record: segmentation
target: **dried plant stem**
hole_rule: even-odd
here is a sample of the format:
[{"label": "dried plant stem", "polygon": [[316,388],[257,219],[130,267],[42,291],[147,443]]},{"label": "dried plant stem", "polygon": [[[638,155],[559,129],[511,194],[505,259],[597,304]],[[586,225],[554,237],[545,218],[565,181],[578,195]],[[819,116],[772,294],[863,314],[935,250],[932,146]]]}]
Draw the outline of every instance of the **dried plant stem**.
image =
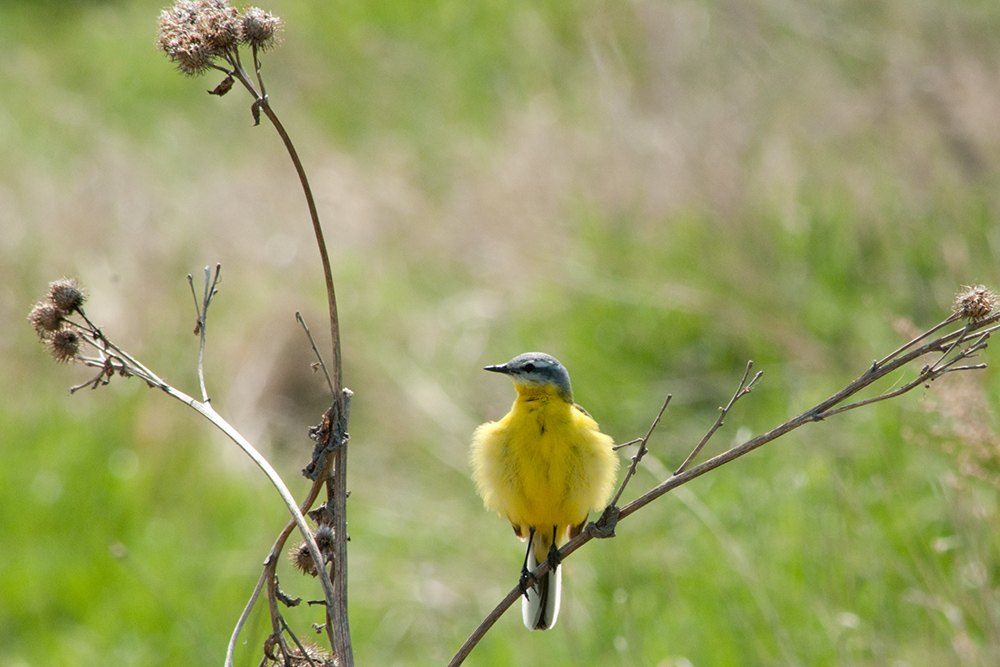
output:
[{"label": "dried plant stem", "polygon": [[[318,497],[319,490],[325,484],[335,498],[337,489],[331,489],[329,466],[334,463],[344,466],[343,459],[328,456],[319,464],[327,466],[318,471],[307,501],[300,510],[282,479],[265,458],[234,428],[214,410],[208,398],[203,371],[208,309],[216,293],[222,269],[217,266],[213,280],[211,270],[206,267],[204,294],[200,303],[194,289],[192,276],[188,276],[195,302],[197,317],[196,333],[200,334],[199,359],[198,363],[200,384],[204,400],[200,401],[173,387],[105,336],[79,307],[76,311],[85,325],[75,325],[83,334],[83,340],[99,352],[97,357],[78,357],[84,364],[99,369],[99,374],[89,381],[74,387],[74,391],[86,386],[95,387],[106,385],[115,374],[139,377],[149,385],[188,405],[211,422],[239,446],[264,472],[278,491],[293,519],[281,534],[265,564],[265,569],[234,631],[227,656],[227,664],[231,665],[235,641],[251,608],[266,584],[275,639],[283,651],[286,647],[282,635],[284,625],[275,601],[277,596],[275,570],[278,559],[277,555],[294,526],[299,528],[320,580],[328,614],[341,614],[346,624],[346,605],[336,603],[336,598],[345,599],[340,586],[335,586],[304,515]],[[329,622],[328,616],[327,631],[332,648],[349,658],[339,664],[351,665],[350,640],[338,638],[338,628],[346,629],[346,625]],[[340,401],[335,401],[329,413],[336,413],[336,407],[342,403],[346,406],[342,421],[337,421],[338,428],[330,431],[333,436],[345,432],[350,391],[343,390]],[[346,569],[339,571],[333,565],[333,576],[346,576]],[[341,453],[347,448],[340,446],[335,453]],[[337,442],[343,443],[347,437],[338,437]],[[344,501],[339,506],[343,517]]]},{"label": "dried plant stem", "polygon": [[331,266],[322,228],[307,175],[295,148],[284,127],[271,107],[266,96],[258,99],[261,109],[271,122],[280,136],[296,169],[306,200],[322,264],[328,300],[332,349],[332,362],[331,377],[335,400],[340,401],[341,392],[343,388],[341,347],[339,331],[339,318]]},{"label": "dried plant stem", "polygon": [[961,316],[957,313],[954,313],[946,319],[908,342],[881,360],[875,363],[876,366],[881,366],[915,344],[931,335],[942,328],[955,321]]},{"label": "dried plant stem", "polygon": [[339,660],[339,664],[345,666],[353,666],[353,653],[347,605],[347,591],[348,573],[346,516],[347,450],[346,443],[336,448],[334,455],[332,477],[327,479],[328,503],[332,502],[334,518],[334,558],[331,567],[333,571],[333,580],[337,582],[337,590],[339,594],[334,597],[333,606],[327,608],[334,626],[334,651]]},{"label": "dried plant stem", "polygon": [[216,68],[237,79],[254,98],[253,111],[256,118],[262,110],[277,131],[287,151],[297,173],[307,205],[321,260],[328,299],[333,360],[332,365],[332,381],[335,391],[335,400],[339,401],[342,387],[342,366],[338,311],[330,260],[316,204],[306,172],[292,140],[272,107],[264,89],[257,52],[255,48],[253,54],[258,85],[256,85],[242,66],[237,55],[230,62],[232,70],[216,66]]},{"label": "dried plant stem", "polygon": [[[672,489],[733,460],[806,424],[823,420],[834,415],[898,396],[954,370],[972,370],[983,366],[954,368],[951,364],[974,354],[985,346],[985,340],[994,329],[988,330],[971,346],[962,350],[952,362],[934,368],[926,367],[915,380],[892,392],[839,407],[835,407],[865,388],[900,368],[929,353],[945,350],[954,339],[963,336],[967,331],[963,329],[934,340],[903,354],[904,347],[873,365],[854,381],[838,392],[819,404],[769,431],[727,451],[687,471],[674,475],[638,498],[621,508],[618,518],[622,520]],[[979,328],[997,320],[992,318],[971,327]]]},{"label": "dried plant stem", "polygon": [[[348,581],[347,576],[347,541],[346,516],[347,480],[346,476],[347,454],[346,438],[335,443],[333,471],[328,481],[329,499],[333,506],[334,522],[335,555],[332,567],[337,594],[327,608],[329,624],[333,626],[333,651],[343,667],[353,666],[353,656],[347,602]],[[346,434],[348,408],[342,378],[341,342],[339,332],[339,317],[329,256],[308,178],[292,142],[280,121],[265,96],[260,99],[260,107],[279,133],[296,168],[308,206],[324,273],[330,321],[332,356],[331,384],[334,390],[333,409],[338,421],[342,420],[344,427],[336,432]]]},{"label": "dried plant stem", "polygon": [[199,401],[157,378],[156,386],[172,397],[186,404],[203,416],[224,433],[246,453],[265,474],[275,487],[292,516],[293,522],[297,526],[320,573],[320,579],[326,603],[332,607],[335,598],[333,584],[325,574],[324,560],[313,538],[312,533],[291,493],[279,475],[270,464],[243,436],[215,411],[210,403]]},{"label": "dried plant stem", "polygon": [[[292,519],[279,534],[267,556],[264,562],[264,567],[257,584],[238,621],[231,636],[227,651],[225,667],[233,667],[234,654],[238,638],[261,592],[266,585],[272,586],[275,578],[276,569],[288,538],[296,526],[296,522]],[[305,514],[314,504],[324,483],[329,471],[325,471],[313,484],[306,498],[299,507],[300,513]],[[272,609],[272,624],[276,610]],[[328,634],[333,629],[328,627]]]},{"label": "dried plant stem", "polygon": [[338,427],[333,430],[336,441],[330,443],[326,455],[332,453],[334,458],[331,476],[327,479],[328,503],[334,514],[335,555],[332,567],[337,595],[327,607],[328,625],[333,627],[333,651],[342,667],[350,667],[353,663],[347,603],[346,465],[347,461],[346,432],[347,417],[349,410],[348,391],[343,388],[341,343],[339,331],[339,318],[331,265],[319,216],[307,174],[291,139],[263,91],[259,61],[254,50],[254,63],[260,89],[258,90],[237,59],[231,62],[235,69],[229,74],[237,78],[254,97],[253,111],[256,118],[262,110],[279,134],[298,175],[308,209],[322,265],[328,301],[331,337],[332,359],[330,378],[333,390],[333,405],[326,416]]},{"label": "dried plant stem", "polygon": [[302,327],[308,339],[313,351],[317,358],[316,363],[323,372],[329,389],[332,395],[336,394],[326,365],[317,347],[310,330],[300,312],[295,312],[296,319]]}]

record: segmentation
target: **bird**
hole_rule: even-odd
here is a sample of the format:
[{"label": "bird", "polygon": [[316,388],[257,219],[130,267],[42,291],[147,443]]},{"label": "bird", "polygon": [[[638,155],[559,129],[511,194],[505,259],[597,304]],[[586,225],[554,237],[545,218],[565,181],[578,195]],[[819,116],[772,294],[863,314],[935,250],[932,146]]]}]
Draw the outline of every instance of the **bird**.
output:
[{"label": "bird", "polygon": [[[600,431],[597,423],[586,410],[574,403],[569,373],[557,359],[545,353],[529,352],[515,357],[504,364],[488,366],[483,370],[509,375],[518,394],[509,413],[498,421],[484,423],[474,431],[470,453],[473,480],[487,510],[499,514],[510,522],[516,536],[528,544],[520,578],[523,623],[530,630],[545,630],[554,626],[559,613],[561,589],[561,570],[558,553],[559,546],[581,532],[591,510],[602,510],[612,495],[619,463],[612,438]],[[529,573],[546,558],[552,569],[537,581],[533,581]]]}]

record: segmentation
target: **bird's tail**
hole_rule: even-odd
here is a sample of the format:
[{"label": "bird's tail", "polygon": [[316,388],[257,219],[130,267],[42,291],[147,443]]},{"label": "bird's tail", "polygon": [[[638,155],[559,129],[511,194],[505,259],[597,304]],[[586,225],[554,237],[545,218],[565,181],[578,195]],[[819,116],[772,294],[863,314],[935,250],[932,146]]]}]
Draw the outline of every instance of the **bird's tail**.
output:
[{"label": "bird's tail", "polygon": [[[544,630],[553,627],[556,622],[560,606],[562,567],[556,567],[540,578],[535,586],[528,590],[526,597],[522,597],[522,613],[524,625],[530,630]],[[527,567],[529,572],[535,569],[538,564],[533,548],[528,553]]]}]

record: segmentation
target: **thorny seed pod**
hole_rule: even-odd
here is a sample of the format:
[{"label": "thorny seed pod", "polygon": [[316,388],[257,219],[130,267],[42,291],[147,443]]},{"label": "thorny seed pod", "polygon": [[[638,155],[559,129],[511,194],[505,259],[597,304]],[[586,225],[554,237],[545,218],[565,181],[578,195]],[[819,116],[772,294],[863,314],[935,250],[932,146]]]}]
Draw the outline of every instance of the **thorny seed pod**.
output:
[{"label": "thorny seed pod", "polygon": [[57,362],[64,363],[75,360],[79,352],[81,341],[81,337],[77,331],[71,328],[65,328],[55,332],[49,340],[50,350],[53,356]]},{"label": "thorny seed pod", "polygon": [[303,573],[315,577],[319,575],[314,562],[305,543],[301,543],[289,552],[289,560],[294,567]]},{"label": "thorny seed pod", "polygon": [[334,534],[332,527],[328,525],[320,525],[316,531],[314,538],[319,549],[325,560],[329,561],[333,559],[334,555],[334,549],[335,545]]},{"label": "thorny seed pod", "polygon": [[212,52],[220,54],[228,49],[235,48],[238,44],[240,36],[241,21],[237,10],[229,5],[226,0],[201,0],[196,26],[203,41]]},{"label": "thorny seed pod", "polygon": [[41,339],[46,339],[55,332],[62,328],[64,312],[54,304],[49,301],[45,301],[35,305],[27,318]]},{"label": "thorny seed pod", "polygon": [[203,73],[211,66],[212,58],[217,55],[205,42],[204,36],[198,26],[199,16],[205,2],[192,0],[179,0],[161,12],[158,22],[158,46],[178,67],[183,73],[194,76]]},{"label": "thorny seed pod", "polygon": [[86,296],[75,279],[69,278],[63,278],[49,284],[49,301],[65,314],[78,310],[84,303]]},{"label": "thorny seed pod", "polygon": [[240,33],[240,41],[263,51],[267,50],[276,44],[276,36],[282,25],[281,19],[257,7],[250,7],[245,9],[243,14]]},{"label": "thorny seed pod", "polygon": [[973,322],[979,321],[989,316],[997,306],[997,296],[983,285],[963,286],[955,298],[953,306],[953,312]]}]

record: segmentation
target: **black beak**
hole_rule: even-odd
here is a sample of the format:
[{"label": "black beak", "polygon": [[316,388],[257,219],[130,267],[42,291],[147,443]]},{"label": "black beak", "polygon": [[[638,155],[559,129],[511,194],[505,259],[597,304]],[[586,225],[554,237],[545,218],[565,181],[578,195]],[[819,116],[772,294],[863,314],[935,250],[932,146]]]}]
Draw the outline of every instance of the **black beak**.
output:
[{"label": "black beak", "polygon": [[510,373],[510,370],[505,363],[500,365],[493,365],[485,367],[484,366],[484,370],[493,372],[504,373]]}]

